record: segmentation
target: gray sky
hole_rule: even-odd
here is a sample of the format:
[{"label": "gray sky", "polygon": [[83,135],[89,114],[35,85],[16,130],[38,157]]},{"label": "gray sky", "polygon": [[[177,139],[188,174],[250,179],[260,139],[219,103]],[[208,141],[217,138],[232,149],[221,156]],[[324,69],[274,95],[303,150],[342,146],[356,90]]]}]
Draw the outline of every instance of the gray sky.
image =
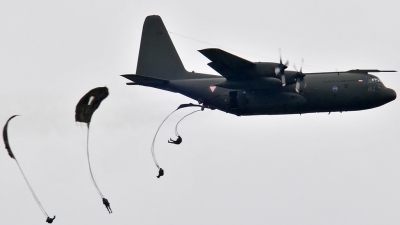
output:
[{"label": "gray sky", "polygon": [[[0,122],[4,123],[12,114],[20,114],[9,125],[11,146],[42,204],[50,215],[58,215],[53,224],[147,224],[151,225],[170,224],[308,224],[400,224],[400,180],[399,99],[376,109],[356,112],[276,116],[238,117],[218,111],[205,111],[189,117],[179,125],[183,141],[179,146],[167,145],[167,140],[174,135],[174,125],[189,109],[179,111],[166,122],[160,131],[156,144],[157,159],[167,174],[160,179],[155,178],[158,172],[152,161],[150,150],[152,138],[160,122],[181,103],[195,102],[181,95],[144,87],[126,86],[127,80],[117,75],[135,72],[143,22],[147,15],[159,14],[170,32],[190,37],[198,41],[170,34],[187,70],[217,74],[206,65],[209,61],[196,50],[215,46],[252,61],[278,61],[280,47],[284,59],[298,65],[305,58],[304,72],[362,69],[387,69],[400,70],[400,26],[399,1],[319,1],[313,0],[247,1],[242,3],[229,1],[84,1],[14,1],[2,0],[0,4]],[[45,218],[35,203],[16,165],[4,149],[0,154],[0,224],[45,224]],[[106,85],[111,93],[92,118],[90,138],[91,159],[94,174],[103,193],[109,200],[114,213],[109,216],[90,180],[85,147],[85,127],[74,123],[75,104],[91,88]],[[397,73],[379,75],[384,84],[400,93],[400,79]]]}]

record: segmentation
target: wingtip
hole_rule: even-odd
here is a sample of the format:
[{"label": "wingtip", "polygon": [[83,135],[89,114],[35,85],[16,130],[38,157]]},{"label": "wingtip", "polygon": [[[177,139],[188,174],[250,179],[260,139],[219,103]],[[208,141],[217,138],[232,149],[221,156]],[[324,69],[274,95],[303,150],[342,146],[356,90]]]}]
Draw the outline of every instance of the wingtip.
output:
[{"label": "wingtip", "polygon": [[345,72],[354,73],[373,73],[388,72],[398,72],[394,70],[386,70],[370,69],[353,69]]},{"label": "wingtip", "polygon": [[217,51],[223,51],[221,49],[217,48],[204,48],[206,49],[197,50],[202,53],[204,52]]},{"label": "wingtip", "polygon": [[136,75],[137,74],[121,74],[123,75],[118,75],[126,78],[128,77]]}]

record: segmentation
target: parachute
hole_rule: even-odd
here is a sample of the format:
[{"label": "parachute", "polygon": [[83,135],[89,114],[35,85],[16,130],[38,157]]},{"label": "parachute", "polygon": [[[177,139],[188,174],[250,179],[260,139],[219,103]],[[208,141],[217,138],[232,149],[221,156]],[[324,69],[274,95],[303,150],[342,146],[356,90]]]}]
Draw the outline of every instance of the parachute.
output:
[{"label": "parachute", "polygon": [[158,133],[161,127],[164,123],[172,114],[180,109],[188,107],[201,107],[201,110],[197,110],[183,117],[177,124],[175,128],[175,133],[176,133],[178,137],[177,141],[172,141],[174,140],[170,139],[169,143],[179,144],[182,142],[182,138],[179,135],[177,131],[177,127],[178,125],[181,121],[182,120],[189,115],[194,113],[195,112],[204,110],[204,107],[200,105],[196,105],[191,103],[187,104],[182,104],[176,109],[169,114],[162,122],[159,126],[154,136],[153,141],[151,147],[151,151],[153,159],[153,160],[155,164],[159,170],[159,175],[156,177],[159,178],[164,175],[164,171],[159,165],[156,158],[155,154],[155,150],[154,148],[155,144],[155,140]]},{"label": "parachute", "polygon": [[55,215],[51,221],[47,219],[50,218],[40,202],[33,189],[27,179],[18,161],[12,151],[9,143],[8,136],[8,125],[10,121],[10,120],[19,115],[12,115],[7,121],[3,129],[3,138],[5,146],[10,157],[15,160],[18,166],[21,173],[22,173],[23,177],[29,188],[36,202],[44,215],[47,217],[46,222],[51,223],[52,223],[55,218]]},{"label": "parachute", "polygon": [[80,122],[87,123],[88,128],[89,127],[91,120],[91,118],[93,114],[100,105],[103,100],[109,95],[108,88],[106,87],[99,87],[93,89],[83,96],[78,103],[76,107],[76,111],[75,118],[76,122]]},{"label": "parachute", "polygon": [[88,128],[87,135],[87,147],[86,145],[87,152],[87,156],[90,174],[94,185],[98,193],[102,199],[105,199],[97,184],[92,172],[90,161],[89,152],[89,131],[91,119],[93,114],[97,109],[100,105],[103,100],[109,95],[108,88],[106,87],[98,87],[91,90],[86,94],[82,97],[76,106],[75,115],[75,121],[78,122],[86,123]]},{"label": "parachute", "polygon": [[15,159],[15,157],[13,153],[9,144],[8,137],[8,124],[10,121],[12,119],[17,116],[19,115],[14,115],[10,117],[7,121],[3,129],[3,138],[5,145],[6,150],[7,148],[8,153],[11,158]]}]

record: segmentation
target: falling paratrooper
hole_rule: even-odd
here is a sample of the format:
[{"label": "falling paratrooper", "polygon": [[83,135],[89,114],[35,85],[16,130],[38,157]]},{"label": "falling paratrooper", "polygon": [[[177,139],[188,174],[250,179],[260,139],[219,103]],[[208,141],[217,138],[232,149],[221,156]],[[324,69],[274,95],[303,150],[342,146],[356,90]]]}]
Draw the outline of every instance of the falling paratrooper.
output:
[{"label": "falling paratrooper", "polygon": [[15,117],[20,115],[12,115],[7,121],[3,129],[3,138],[5,146],[6,149],[10,157],[15,160],[21,173],[22,173],[23,177],[29,188],[36,202],[41,210],[45,216],[47,216],[46,222],[48,223],[52,223],[54,221],[55,217],[55,216],[52,218],[51,219],[45,210],[41,203],[37,197],[33,189],[27,179],[19,163],[11,149],[8,137],[8,126],[9,122]]},{"label": "falling paratrooper", "polygon": [[76,106],[75,115],[75,121],[78,122],[86,123],[88,128],[87,137],[87,156],[90,174],[94,185],[102,199],[103,204],[105,205],[109,213],[111,213],[110,203],[108,201],[103,195],[98,186],[93,175],[90,162],[89,151],[89,132],[91,119],[93,114],[97,109],[100,105],[103,100],[109,95],[108,88],[106,87],[98,87],[91,90],[86,94],[82,97]]}]

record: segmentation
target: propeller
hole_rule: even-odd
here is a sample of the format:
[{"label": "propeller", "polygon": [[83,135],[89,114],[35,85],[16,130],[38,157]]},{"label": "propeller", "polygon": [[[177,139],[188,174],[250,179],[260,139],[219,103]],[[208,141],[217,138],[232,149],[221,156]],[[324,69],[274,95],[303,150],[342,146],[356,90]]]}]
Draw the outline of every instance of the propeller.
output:
[{"label": "propeller", "polygon": [[[297,93],[301,93],[305,88],[306,84],[304,81],[305,74],[302,72],[303,62],[304,64],[304,59],[302,59],[302,61],[301,65],[300,70],[296,70],[298,69],[296,67],[294,63],[294,69],[297,71],[295,79],[296,79],[296,84],[295,89]],[[303,83],[304,85],[303,90],[300,89],[302,85]]]},{"label": "propeller", "polygon": [[275,68],[275,72],[276,76],[281,76],[282,85],[283,87],[286,86],[286,81],[284,73],[284,70],[287,69],[288,65],[289,65],[289,61],[287,60],[284,65],[282,62],[281,50],[279,49],[280,58],[280,62],[278,66]]}]

